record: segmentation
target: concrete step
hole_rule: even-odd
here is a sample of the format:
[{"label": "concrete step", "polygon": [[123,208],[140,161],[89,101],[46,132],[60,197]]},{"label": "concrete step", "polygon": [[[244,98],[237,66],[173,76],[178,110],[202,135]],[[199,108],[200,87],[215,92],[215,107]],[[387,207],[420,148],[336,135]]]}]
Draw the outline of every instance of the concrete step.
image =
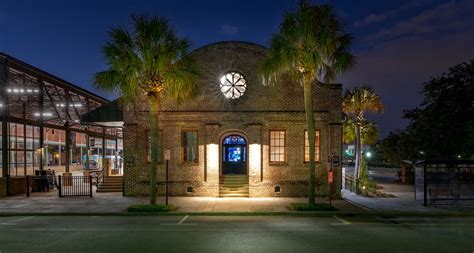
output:
[{"label": "concrete step", "polygon": [[101,193],[114,192],[122,192],[122,189],[97,189],[96,193],[97,192]]},{"label": "concrete step", "polygon": [[97,191],[98,192],[122,192],[123,190],[123,177],[121,176],[106,176],[108,177],[104,177],[103,182],[98,186]]},{"label": "concrete step", "polygon": [[219,197],[227,197],[225,198],[232,197],[244,197],[248,198],[249,196],[249,194],[220,194]]}]

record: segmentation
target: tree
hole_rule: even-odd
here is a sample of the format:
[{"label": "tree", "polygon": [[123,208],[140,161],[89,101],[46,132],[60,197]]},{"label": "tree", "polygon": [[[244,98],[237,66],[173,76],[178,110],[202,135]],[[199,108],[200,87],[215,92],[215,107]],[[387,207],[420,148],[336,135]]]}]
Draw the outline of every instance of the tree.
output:
[{"label": "tree", "polygon": [[315,204],[315,163],[314,159],[315,141],[315,123],[313,107],[313,88],[314,84],[323,85],[332,81],[339,74],[351,68],[355,64],[355,59],[348,48],[352,45],[353,37],[345,32],[344,26],[333,7],[329,5],[311,5],[304,0],[299,3],[298,11],[286,13],[278,31],[273,36],[270,41],[270,47],[266,59],[262,65],[262,71],[264,84],[275,84],[279,75],[285,73],[298,83],[303,86],[306,118],[308,127],[310,184],[309,191],[309,204]]},{"label": "tree", "polygon": [[[364,120],[361,125],[361,145],[365,144],[372,145],[376,144],[379,138],[377,126],[375,122],[367,121],[369,120]],[[349,118],[344,124],[343,129],[343,140],[345,144],[355,143],[356,139],[356,123],[353,118]]]},{"label": "tree", "polygon": [[355,149],[356,153],[355,164],[355,169],[354,173],[356,184],[358,183],[362,153],[362,135],[361,130],[363,125],[365,121],[365,112],[382,112],[384,108],[379,96],[375,92],[373,89],[367,86],[361,86],[359,87],[347,89],[343,98],[343,111],[354,121],[355,125],[355,132],[356,142]]},{"label": "tree", "polygon": [[405,112],[404,117],[410,120],[410,122],[405,133],[413,138],[413,149],[423,153],[423,158],[434,159],[457,159],[462,158],[467,159],[474,158],[474,60],[470,61],[451,67],[448,72],[433,78],[424,84],[422,93],[424,97],[420,106],[414,109]]},{"label": "tree", "polygon": [[196,80],[198,75],[194,60],[188,55],[189,45],[189,40],[177,36],[175,31],[169,25],[167,19],[157,16],[131,15],[133,26],[132,32],[124,28],[112,28],[109,33],[109,40],[103,48],[107,66],[107,70],[95,74],[94,78],[95,84],[101,90],[114,93],[121,93],[123,101],[127,103],[133,102],[143,95],[147,97],[149,105],[151,148],[150,183],[150,204],[156,204],[156,182],[158,155],[158,117],[160,100],[165,97],[173,99],[178,103],[195,95],[198,91]]}]

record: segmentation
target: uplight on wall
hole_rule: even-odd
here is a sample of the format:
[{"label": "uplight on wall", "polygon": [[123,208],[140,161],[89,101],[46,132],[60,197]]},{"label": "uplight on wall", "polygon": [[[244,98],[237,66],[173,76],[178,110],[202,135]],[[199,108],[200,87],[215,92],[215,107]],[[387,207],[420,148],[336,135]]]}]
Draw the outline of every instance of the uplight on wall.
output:
[{"label": "uplight on wall", "polygon": [[250,144],[249,147],[249,167],[250,165],[249,172],[250,174],[255,175],[259,174],[261,169],[261,145],[259,144]]},{"label": "uplight on wall", "polygon": [[217,144],[207,144],[206,147],[206,151],[207,159],[206,157],[207,167],[209,172],[214,171],[218,171],[219,166],[219,148]]}]

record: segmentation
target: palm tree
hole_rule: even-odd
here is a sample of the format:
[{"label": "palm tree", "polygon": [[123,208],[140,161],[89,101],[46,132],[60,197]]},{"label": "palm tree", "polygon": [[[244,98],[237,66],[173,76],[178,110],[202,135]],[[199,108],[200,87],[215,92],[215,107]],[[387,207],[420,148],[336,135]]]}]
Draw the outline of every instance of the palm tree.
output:
[{"label": "palm tree", "polygon": [[176,33],[169,25],[167,19],[156,16],[132,15],[132,32],[124,28],[112,28],[109,33],[109,40],[103,48],[108,70],[94,74],[95,85],[100,89],[112,93],[120,92],[124,101],[130,103],[145,95],[149,102],[151,158],[150,173],[150,204],[156,204],[156,182],[158,155],[158,115],[160,100],[167,97],[175,100],[179,103],[195,95],[198,90],[196,81],[198,74],[194,60],[188,55],[189,41],[183,38],[179,38]]},{"label": "palm tree", "polygon": [[310,175],[309,204],[315,204],[315,163],[314,159],[315,141],[315,123],[313,107],[313,88],[314,84],[323,85],[332,81],[339,74],[352,67],[355,62],[355,58],[350,52],[349,48],[354,38],[345,32],[343,23],[332,6],[328,5],[310,5],[307,1],[301,0],[296,12],[286,13],[278,31],[271,37],[270,46],[266,59],[262,65],[263,84],[275,84],[280,74],[285,73],[298,83],[303,86],[305,110],[308,128],[309,150],[310,159],[309,166]]},{"label": "palm tree", "polygon": [[[371,145],[375,144],[379,138],[377,126],[375,122],[367,121],[369,120],[365,120],[361,125],[361,146],[364,144]],[[343,143],[348,144],[355,143],[356,139],[356,123],[353,118],[349,118],[344,124],[343,128]]]},{"label": "palm tree", "polygon": [[359,87],[353,88],[346,90],[343,100],[343,111],[349,115],[349,116],[355,124],[355,131],[356,143],[355,147],[356,151],[355,166],[354,176],[355,176],[356,189],[358,189],[358,182],[362,152],[362,128],[365,122],[365,112],[371,112],[376,113],[383,112],[384,106],[381,101],[380,97],[376,94],[374,90],[368,86],[361,86]]}]

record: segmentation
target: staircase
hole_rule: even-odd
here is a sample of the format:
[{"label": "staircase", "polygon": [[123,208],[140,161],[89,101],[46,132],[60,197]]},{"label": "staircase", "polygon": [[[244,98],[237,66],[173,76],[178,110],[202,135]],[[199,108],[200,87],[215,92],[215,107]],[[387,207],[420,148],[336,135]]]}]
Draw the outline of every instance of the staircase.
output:
[{"label": "staircase", "polygon": [[219,197],[249,197],[249,179],[247,175],[224,175],[220,177],[219,190]]},{"label": "staircase", "polygon": [[102,192],[100,193],[107,192],[122,192],[123,190],[123,176],[105,176],[103,179],[102,183],[99,184],[97,188],[97,192]]}]

